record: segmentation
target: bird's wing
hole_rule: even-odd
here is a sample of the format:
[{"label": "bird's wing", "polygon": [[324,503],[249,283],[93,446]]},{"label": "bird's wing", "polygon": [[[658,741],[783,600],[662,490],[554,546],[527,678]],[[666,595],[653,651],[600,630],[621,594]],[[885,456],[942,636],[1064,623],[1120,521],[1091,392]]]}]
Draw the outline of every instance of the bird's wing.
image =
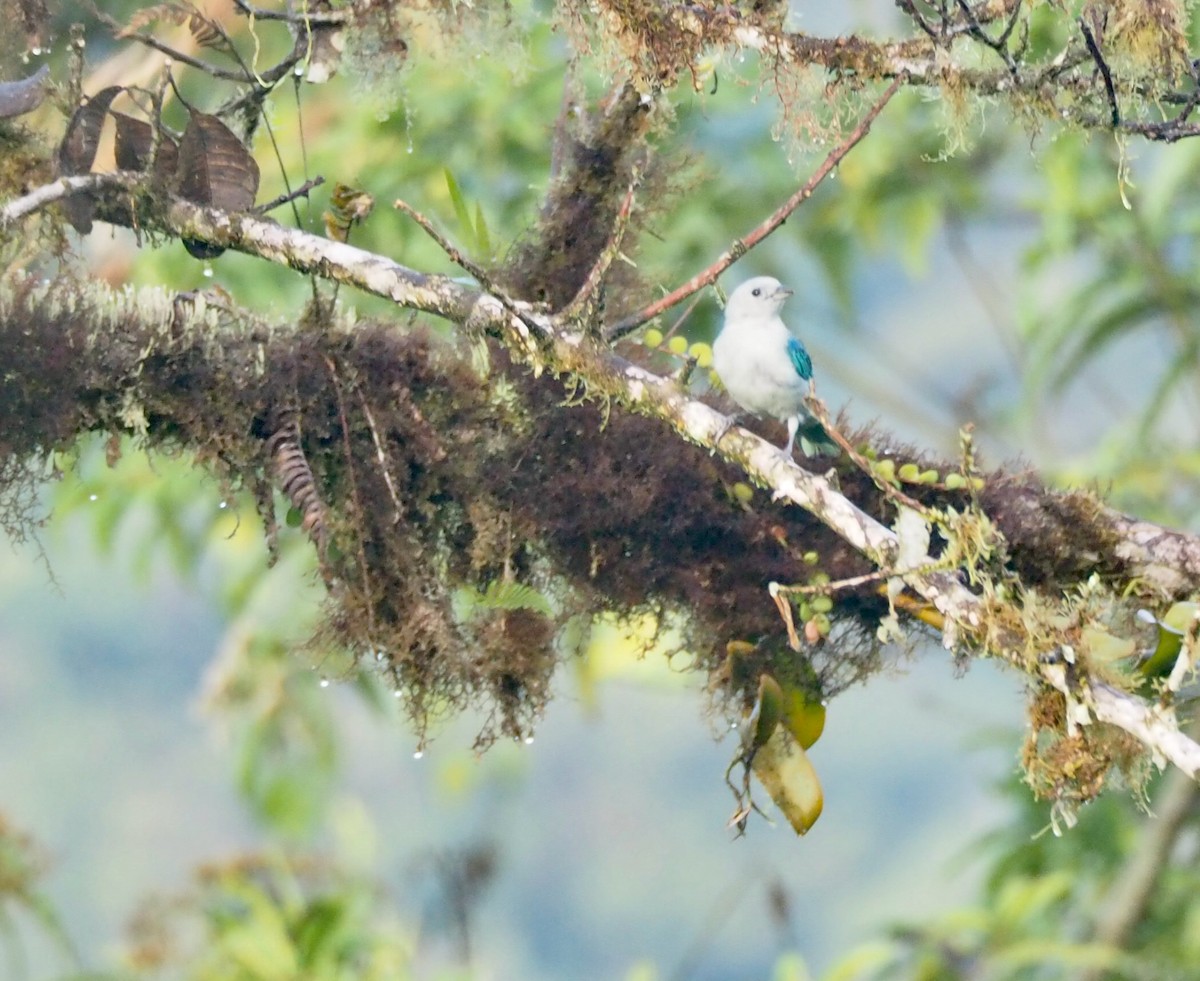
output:
[{"label": "bird's wing", "polygon": [[792,335],[787,342],[787,352],[793,367],[802,380],[808,381],[812,380],[812,363],[809,354],[801,341]]}]

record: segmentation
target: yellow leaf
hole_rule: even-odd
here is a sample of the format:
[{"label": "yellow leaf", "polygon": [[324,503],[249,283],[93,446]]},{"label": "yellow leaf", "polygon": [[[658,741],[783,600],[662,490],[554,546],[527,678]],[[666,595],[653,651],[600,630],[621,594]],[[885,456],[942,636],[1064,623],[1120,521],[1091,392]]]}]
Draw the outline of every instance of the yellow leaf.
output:
[{"label": "yellow leaf", "polygon": [[753,757],[752,768],[768,793],[798,834],[803,835],[815,824],[823,809],[823,794],[816,772],[804,750],[786,727],[777,725],[772,735]]},{"label": "yellow leaf", "polygon": [[808,693],[798,688],[790,688],[784,695],[784,709],[783,720],[784,724],[800,744],[801,748],[807,750],[818,740],[823,731],[826,719],[826,706],[820,701],[809,697]]}]

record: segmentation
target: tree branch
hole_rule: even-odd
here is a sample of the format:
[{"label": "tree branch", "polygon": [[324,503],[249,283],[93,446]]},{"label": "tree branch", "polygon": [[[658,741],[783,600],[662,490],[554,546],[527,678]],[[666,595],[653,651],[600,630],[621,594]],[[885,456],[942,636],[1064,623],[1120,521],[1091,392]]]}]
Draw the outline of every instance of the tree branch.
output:
[{"label": "tree branch", "polygon": [[[427,275],[365,250],[282,226],[251,214],[226,214],[173,199],[163,217],[164,229],[179,237],[205,241],[353,286],[408,308],[423,311],[499,338],[534,369],[578,376],[598,391],[609,393],[628,409],[663,420],[681,434],[742,467],[753,480],[811,513],[880,570],[894,570],[900,547],[898,534],[848,500],[829,480],[804,470],[765,441],[741,429],[729,430],[729,419],[681,390],[675,382],[619,358],[588,339],[586,332],[531,308],[513,311],[500,299],[440,276]],[[981,597],[971,592],[953,573],[939,571],[933,556],[906,557],[907,571],[890,572],[947,618],[946,646],[982,644],[1023,671],[1037,675],[1091,711],[1096,719],[1116,726],[1140,740],[1159,761],[1167,760],[1192,777],[1200,770],[1200,746],[1180,732],[1170,711],[1087,678],[1079,668],[1071,676],[1051,657],[1032,667],[1013,653],[1022,649],[1023,637],[983,637],[988,615]],[[1125,530],[1126,559],[1152,564],[1161,560],[1154,546],[1164,544],[1170,556],[1200,557],[1200,542],[1160,528],[1155,539],[1146,524],[1112,515],[1113,531]],[[58,181],[0,209],[0,215],[24,215],[75,190],[129,182],[129,174]]]},{"label": "tree branch", "polygon": [[123,172],[111,172],[103,174],[91,174],[63,177],[49,184],[42,186],[19,198],[11,200],[0,207],[0,228],[7,226],[79,191],[100,191],[111,188],[134,188],[144,179],[142,175]]}]

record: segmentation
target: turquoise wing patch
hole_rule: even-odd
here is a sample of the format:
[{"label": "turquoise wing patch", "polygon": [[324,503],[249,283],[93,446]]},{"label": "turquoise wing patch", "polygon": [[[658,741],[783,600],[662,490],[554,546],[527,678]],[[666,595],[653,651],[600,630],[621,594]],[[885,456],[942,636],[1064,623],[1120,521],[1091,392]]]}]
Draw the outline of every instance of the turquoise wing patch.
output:
[{"label": "turquoise wing patch", "polygon": [[804,345],[796,337],[790,337],[787,343],[787,349],[789,357],[797,373],[803,380],[808,381],[812,379],[812,364],[811,359]]}]

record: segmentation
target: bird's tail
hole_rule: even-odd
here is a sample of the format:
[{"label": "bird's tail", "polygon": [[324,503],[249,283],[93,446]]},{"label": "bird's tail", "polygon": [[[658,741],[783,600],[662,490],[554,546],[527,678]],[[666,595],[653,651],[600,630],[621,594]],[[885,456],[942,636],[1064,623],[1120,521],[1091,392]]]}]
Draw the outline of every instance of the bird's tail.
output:
[{"label": "bird's tail", "polygon": [[821,456],[838,456],[841,452],[841,448],[829,435],[822,425],[817,420],[809,420],[802,423],[797,433],[798,439],[802,452],[808,457]]}]

